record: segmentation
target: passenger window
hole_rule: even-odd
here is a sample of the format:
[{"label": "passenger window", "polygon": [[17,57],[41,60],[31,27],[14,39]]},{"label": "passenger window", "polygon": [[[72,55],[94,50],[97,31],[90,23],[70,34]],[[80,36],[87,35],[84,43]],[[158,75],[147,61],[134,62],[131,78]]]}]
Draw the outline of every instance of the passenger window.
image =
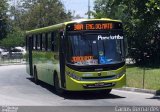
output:
[{"label": "passenger window", "polygon": [[59,34],[58,31],[55,35],[54,50],[54,51],[58,52],[59,50]]},{"label": "passenger window", "polygon": [[51,33],[49,33],[48,36],[48,51],[51,51],[51,44],[52,46],[51,37]]},{"label": "passenger window", "polygon": [[55,33],[53,31],[51,34],[51,50],[54,51],[55,47],[54,48],[55,44]]},{"label": "passenger window", "polygon": [[46,42],[45,34],[42,34],[42,50],[45,51],[46,44],[45,40]]},{"label": "passenger window", "polygon": [[33,50],[36,50],[36,36],[34,34],[32,40],[33,38]]},{"label": "passenger window", "polygon": [[35,42],[36,40],[35,46],[35,50],[37,50],[38,40],[38,35],[35,35]]}]

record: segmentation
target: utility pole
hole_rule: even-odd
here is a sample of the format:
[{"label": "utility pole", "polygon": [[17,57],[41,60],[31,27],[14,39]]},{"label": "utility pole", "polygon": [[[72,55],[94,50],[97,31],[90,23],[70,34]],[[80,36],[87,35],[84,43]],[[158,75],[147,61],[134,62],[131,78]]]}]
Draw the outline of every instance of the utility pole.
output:
[{"label": "utility pole", "polygon": [[14,21],[16,21],[16,0],[13,0],[14,10]]},{"label": "utility pole", "polygon": [[88,19],[90,19],[90,0],[88,0]]}]

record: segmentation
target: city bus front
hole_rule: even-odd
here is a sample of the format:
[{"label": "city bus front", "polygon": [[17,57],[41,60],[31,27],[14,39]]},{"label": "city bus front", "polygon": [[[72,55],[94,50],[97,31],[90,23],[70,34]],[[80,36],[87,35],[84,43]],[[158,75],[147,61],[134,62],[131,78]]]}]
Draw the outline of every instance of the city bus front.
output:
[{"label": "city bus front", "polygon": [[125,46],[123,33],[122,24],[121,22],[113,21],[106,21],[102,20],[104,21],[86,21],[75,23],[71,23],[66,26],[66,36],[65,38],[66,48],[65,58],[66,56],[65,77],[65,82],[66,90],[73,91],[99,90],[106,89],[119,88],[125,85],[125,77],[126,79],[125,70]]}]

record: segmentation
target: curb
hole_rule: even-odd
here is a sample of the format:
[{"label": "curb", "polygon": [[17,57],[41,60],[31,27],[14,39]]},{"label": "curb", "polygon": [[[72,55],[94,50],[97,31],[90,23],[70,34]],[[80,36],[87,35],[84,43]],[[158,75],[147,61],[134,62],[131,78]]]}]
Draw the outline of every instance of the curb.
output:
[{"label": "curb", "polygon": [[126,87],[122,87],[124,88],[120,88],[116,90],[121,90],[128,91],[137,92],[144,93],[153,94],[157,96],[160,96],[160,90],[154,90],[144,89],[138,88]]}]

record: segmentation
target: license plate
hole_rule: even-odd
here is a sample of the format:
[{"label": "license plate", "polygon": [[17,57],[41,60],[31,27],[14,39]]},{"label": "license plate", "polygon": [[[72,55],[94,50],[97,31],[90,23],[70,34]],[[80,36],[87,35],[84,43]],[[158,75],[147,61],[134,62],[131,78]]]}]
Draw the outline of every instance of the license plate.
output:
[{"label": "license plate", "polygon": [[97,86],[101,86],[100,87],[105,85],[105,83],[97,83],[93,85]]},{"label": "license plate", "polygon": [[89,84],[88,84],[83,87],[88,88],[99,88],[108,87],[112,87],[116,84],[114,83],[106,83],[100,82],[102,83]]}]

